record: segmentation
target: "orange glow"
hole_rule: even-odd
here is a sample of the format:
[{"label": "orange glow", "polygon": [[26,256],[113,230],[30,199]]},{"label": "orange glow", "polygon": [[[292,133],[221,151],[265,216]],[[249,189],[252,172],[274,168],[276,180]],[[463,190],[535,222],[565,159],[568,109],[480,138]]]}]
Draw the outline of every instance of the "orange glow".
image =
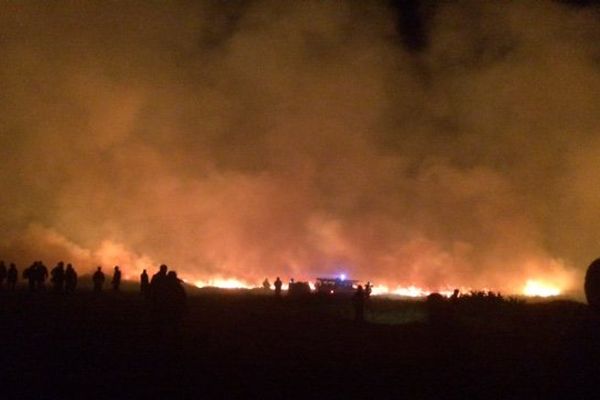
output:
[{"label": "orange glow", "polygon": [[256,286],[240,280],[233,278],[225,278],[227,279],[215,278],[217,279],[201,280],[194,282],[195,286],[200,287],[214,287],[226,289],[248,289],[256,287]]},{"label": "orange glow", "polygon": [[431,293],[430,292],[418,287],[414,286],[410,286],[406,287],[399,287],[392,291],[392,294],[405,297],[424,297]]},{"label": "orange glow", "polygon": [[383,285],[372,286],[372,295],[378,296],[376,295],[382,295],[389,294],[389,289],[387,286]]},{"label": "orange glow", "polygon": [[[451,296],[453,291],[449,289],[441,290],[430,290],[419,287],[415,285],[390,287],[386,285],[381,284],[372,287],[372,295],[375,296],[389,295],[393,296],[417,298],[425,297],[432,293],[436,292],[446,297]],[[548,282],[535,279],[528,279],[519,294],[529,297],[549,297],[561,295],[562,291],[556,284],[552,284]],[[192,280],[197,287],[215,287],[225,289],[248,289],[259,288],[259,285],[250,283],[246,281],[234,278],[213,278],[205,280]],[[469,293],[471,288],[460,288],[461,293]],[[315,290],[314,284],[309,281],[310,290]],[[282,290],[287,290],[288,285],[284,282]],[[487,292],[489,289],[482,289]],[[270,290],[275,290],[272,286]]]},{"label": "orange glow", "polygon": [[[180,278],[199,287],[209,286],[227,289],[246,289],[261,288],[265,276],[270,278],[272,291],[273,278],[280,274],[283,278],[282,290],[287,290],[291,274],[283,270],[274,273],[266,271],[252,275],[235,273],[241,268],[238,261],[234,260],[229,263],[215,266],[219,270],[226,270],[227,273],[205,275],[200,273],[201,268],[193,265],[183,265],[167,260],[156,260],[147,254],[133,250],[124,243],[111,238],[103,239],[96,247],[85,248],[63,236],[54,230],[40,226],[34,225],[29,228],[25,237],[27,243],[35,243],[43,259],[50,259],[49,264],[61,260],[73,263],[76,269],[82,273],[95,271],[96,266],[102,266],[106,274],[111,274],[113,266],[120,265],[125,280],[138,280],[143,268],[152,276],[162,262],[166,262],[170,270],[175,270]],[[425,297],[435,291],[448,298],[456,287],[464,294],[474,291],[486,291],[501,292],[506,296],[550,297],[559,295],[582,296],[581,289],[582,274],[563,260],[535,256],[511,266],[515,273],[506,274],[496,274],[487,279],[480,278],[472,280],[464,276],[464,284],[450,273],[446,273],[448,281],[430,284],[416,272],[401,282],[386,279],[386,274],[375,274],[376,268],[371,271],[351,270],[348,274],[353,278],[363,278],[362,283],[366,283],[367,278],[373,283],[372,296],[384,295],[417,298]],[[302,263],[294,264],[294,275],[300,281],[308,281],[311,290],[315,290],[314,281],[310,277],[319,274],[304,268]],[[46,247],[57,250],[57,256],[44,252]],[[431,250],[418,248],[414,251],[427,254]],[[301,271],[305,271],[304,275],[299,275]]]},{"label": "orange glow", "polygon": [[556,286],[542,281],[530,279],[526,283],[522,291],[523,295],[528,296],[535,297],[533,296],[542,297],[548,297],[557,296],[561,294],[561,290]]},{"label": "orange glow", "polygon": [[[436,292],[446,297],[451,297],[453,290],[448,289],[442,290],[429,290],[414,285],[404,286],[398,286],[391,289],[386,285],[380,284],[372,287],[372,296],[392,296],[416,298],[422,298],[427,296],[432,293]],[[529,297],[551,297],[561,295],[563,291],[555,284],[540,280],[534,279],[529,279],[518,294]],[[234,278],[214,278],[205,280],[191,280],[198,288],[207,287],[213,287],[225,289],[251,289],[261,287],[257,284],[253,284],[246,281]],[[460,288],[461,293],[465,294],[470,292],[471,288]],[[313,282],[308,282],[311,290],[315,290]],[[282,289],[287,291],[288,285],[284,282]],[[482,289],[485,293],[489,289]],[[270,290],[275,290],[272,286]]]},{"label": "orange glow", "polygon": [[[434,292],[414,285],[406,286],[398,286],[394,289],[390,289],[387,285],[377,285],[372,288],[372,295],[378,296],[379,295],[393,295],[403,297],[410,297],[414,298],[425,297]],[[442,294],[444,296],[448,297],[453,294],[453,290],[440,290],[435,292]],[[462,288],[461,290],[464,292],[469,290]]]}]

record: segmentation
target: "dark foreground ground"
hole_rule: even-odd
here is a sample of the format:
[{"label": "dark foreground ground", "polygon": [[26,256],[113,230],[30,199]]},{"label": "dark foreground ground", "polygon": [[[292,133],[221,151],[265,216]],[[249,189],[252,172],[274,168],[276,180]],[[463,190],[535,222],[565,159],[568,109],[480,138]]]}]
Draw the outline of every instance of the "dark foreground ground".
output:
[{"label": "dark foreground ground", "polygon": [[180,330],[158,329],[152,324],[143,299],[135,293],[93,295],[86,291],[71,297],[58,296],[51,293],[0,293],[0,398],[248,398],[353,398],[371,396],[382,398],[594,398],[600,386],[600,324],[585,305],[573,302],[479,304],[468,302],[446,310],[440,320],[428,321],[424,303],[372,299],[367,312],[368,323],[358,325],[352,321],[352,310],[348,299],[327,301],[313,297],[295,300],[241,293],[205,292],[190,297],[188,314]]}]

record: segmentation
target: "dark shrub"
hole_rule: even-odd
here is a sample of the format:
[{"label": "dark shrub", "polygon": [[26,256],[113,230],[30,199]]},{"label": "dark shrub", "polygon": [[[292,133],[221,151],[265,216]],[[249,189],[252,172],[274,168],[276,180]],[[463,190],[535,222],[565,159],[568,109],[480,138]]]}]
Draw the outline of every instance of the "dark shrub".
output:
[{"label": "dark shrub", "polygon": [[584,288],[587,301],[590,306],[599,311],[600,311],[600,259],[597,259],[591,263],[586,272]]}]

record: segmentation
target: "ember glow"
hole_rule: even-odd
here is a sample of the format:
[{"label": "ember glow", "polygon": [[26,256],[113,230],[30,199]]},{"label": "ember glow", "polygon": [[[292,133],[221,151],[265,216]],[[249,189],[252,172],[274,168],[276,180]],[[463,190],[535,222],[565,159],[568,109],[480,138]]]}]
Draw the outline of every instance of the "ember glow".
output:
[{"label": "ember glow", "polygon": [[163,261],[191,282],[222,287],[252,287],[266,277],[295,277],[299,280],[338,273],[379,283],[374,292],[416,296],[457,287],[495,288],[503,293],[550,293],[580,291],[583,274],[590,261],[598,257],[597,233],[600,222],[600,138],[600,33],[595,12],[560,1],[523,0],[505,3],[482,1],[438,2],[415,13],[418,24],[407,23],[399,2],[256,1],[158,2],[0,2],[0,160],[0,258],[22,267],[34,260],[73,262],[81,272],[120,265],[126,276],[137,277],[144,267],[149,273]]}]

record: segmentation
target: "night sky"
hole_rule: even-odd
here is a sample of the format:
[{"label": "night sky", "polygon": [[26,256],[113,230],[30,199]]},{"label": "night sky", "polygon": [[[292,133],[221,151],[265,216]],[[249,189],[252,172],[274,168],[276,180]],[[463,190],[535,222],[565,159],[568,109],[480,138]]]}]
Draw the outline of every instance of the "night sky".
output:
[{"label": "night sky", "polygon": [[0,11],[0,258],[23,267],[40,258],[51,266],[62,258],[84,272],[119,263],[127,276],[166,262],[186,279],[234,278],[258,284],[265,276],[304,279],[339,273],[393,287],[414,285],[434,290],[449,287],[491,288],[518,293],[529,279],[580,291],[582,273],[600,251],[600,7],[594,1],[347,1],[61,2],[1,1]]}]

